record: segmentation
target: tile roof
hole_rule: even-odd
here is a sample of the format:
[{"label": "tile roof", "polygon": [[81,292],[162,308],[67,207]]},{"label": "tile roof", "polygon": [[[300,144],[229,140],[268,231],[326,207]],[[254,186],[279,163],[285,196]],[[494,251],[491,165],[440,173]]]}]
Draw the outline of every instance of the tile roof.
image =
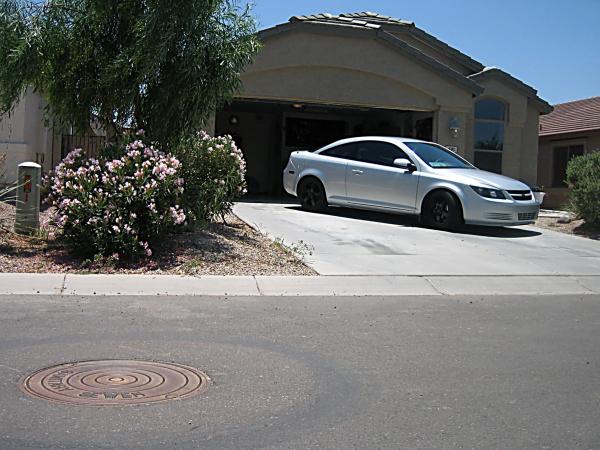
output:
[{"label": "tile roof", "polygon": [[312,15],[308,15],[294,16],[290,18],[290,22],[305,21],[316,21],[342,24],[347,25],[363,26],[371,28],[379,28],[379,24],[390,24],[397,25],[414,26],[413,22],[408,21],[371,12],[359,12],[355,13],[347,13],[336,15],[328,13],[324,13]]},{"label": "tile roof", "polygon": [[600,130],[600,96],[570,102],[554,105],[554,111],[546,115],[540,116],[540,123],[539,136],[546,136],[567,133],[571,133],[594,130]]},{"label": "tile roof", "polygon": [[452,47],[416,26],[414,22],[368,11],[362,12],[336,14],[325,13],[306,15],[292,16],[288,22],[314,22],[379,29],[384,25],[397,31],[405,31],[414,35],[417,39],[422,40],[439,49],[448,53],[462,63],[468,68],[474,71],[482,70],[484,66],[479,62],[467,55]]},{"label": "tile roof", "polygon": [[538,96],[537,90],[508,73],[496,67],[485,67],[482,71],[469,75],[468,78],[473,80],[479,82],[491,77],[497,77],[502,79],[510,85],[525,94],[528,98],[532,100],[542,115],[552,112],[553,108],[550,104]]}]

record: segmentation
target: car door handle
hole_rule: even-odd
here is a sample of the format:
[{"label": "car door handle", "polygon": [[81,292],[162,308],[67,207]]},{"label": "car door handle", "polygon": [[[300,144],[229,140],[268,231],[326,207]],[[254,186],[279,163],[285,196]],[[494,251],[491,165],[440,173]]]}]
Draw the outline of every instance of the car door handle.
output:
[{"label": "car door handle", "polygon": [[363,174],[363,171],[358,169],[353,169],[352,172],[357,175]]}]

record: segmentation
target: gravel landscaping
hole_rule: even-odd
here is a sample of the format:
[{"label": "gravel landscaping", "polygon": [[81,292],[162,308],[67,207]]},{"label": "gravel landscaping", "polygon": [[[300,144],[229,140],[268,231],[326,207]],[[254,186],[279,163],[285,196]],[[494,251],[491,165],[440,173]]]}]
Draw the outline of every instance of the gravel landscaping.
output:
[{"label": "gravel landscaping", "polygon": [[575,219],[568,223],[559,223],[557,218],[553,217],[541,217],[536,221],[535,226],[546,229],[596,240],[600,240],[600,228],[586,224],[584,220],[580,219]]},{"label": "gravel landscaping", "polygon": [[[136,263],[116,261],[103,261],[95,262],[74,257],[68,254],[61,244],[53,235],[55,231],[51,226],[45,226],[41,237],[25,237],[14,234],[11,230],[14,222],[14,207],[0,201],[0,272],[98,273],[138,273],[196,275],[317,275],[314,271],[304,264],[301,259],[305,254],[302,248],[298,246],[298,255],[294,254],[278,243],[273,242],[250,227],[233,215],[226,216],[226,223],[220,222],[212,223],[203,228],[172,235],[160,245],[155,245],[153,257]],[[47,210],[41,213],[41,223],[46,222],[50,212]]]}]

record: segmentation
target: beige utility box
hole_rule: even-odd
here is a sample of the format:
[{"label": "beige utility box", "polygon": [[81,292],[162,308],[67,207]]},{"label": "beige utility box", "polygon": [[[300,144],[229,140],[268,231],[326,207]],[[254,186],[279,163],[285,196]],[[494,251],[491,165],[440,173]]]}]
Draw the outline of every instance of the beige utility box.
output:
[{"label": "beige utility box", "polygon": [[18,165],[17,174],[17,184],[18,188],[16,197],[17,201],[16,208],[15,231],[21,234],[33,234],[39,230],[40,196],[41,172],[41,166],[33,162],[25,162]]}]

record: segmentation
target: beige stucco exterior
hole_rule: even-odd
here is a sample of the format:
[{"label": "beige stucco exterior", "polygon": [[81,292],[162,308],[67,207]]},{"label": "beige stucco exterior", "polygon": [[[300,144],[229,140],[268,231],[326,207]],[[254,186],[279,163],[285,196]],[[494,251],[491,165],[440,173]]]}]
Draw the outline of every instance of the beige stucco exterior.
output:
[{"label": "beige stucco exterior", "polygon": [[[478,83],[486,90],[477,98],[493,98],[501,101],[507,105],[508,117],[505,125],[504,144],[502,163],[502,173],[513,178],[520,179],[532,184],[537,184],[538,125],[540,111],[533,106],[529,98],[510,84],[504,82],[500,79],[484,79]],[[470,141],[468,149],[467,158],[473,161],[474,157],[473,141]],[[469,120],[474,120],[472,114]],[[469,135],[472,139],[472,131]]]},{"label": "beige stucco exterior", "polygon": [[34,92],[28,91],[16,105],[11,113],[0,117],[0,154],[6,154],[6,166],[4,170],[4,180],[0,180],[0,183],[14,182],[16,175],[16,169],[19,164],[26,161],[34,161],[42,165],[45,171],[51,169],[52,135],[51,129],[45,125],[43,110],[45,105],[41,97]]}]

